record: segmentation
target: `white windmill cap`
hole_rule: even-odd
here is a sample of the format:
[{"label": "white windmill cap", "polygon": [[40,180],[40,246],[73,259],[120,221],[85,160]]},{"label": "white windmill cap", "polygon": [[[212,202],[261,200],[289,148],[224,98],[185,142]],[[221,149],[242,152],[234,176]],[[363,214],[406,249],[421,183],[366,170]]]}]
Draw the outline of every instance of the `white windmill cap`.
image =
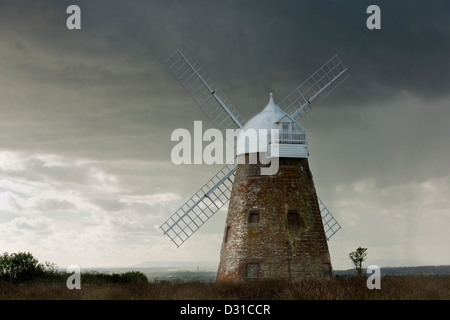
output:
[{"label": "white windmill cap", "polygon": [[[278,129],[279,127],[278,123],[283,117],[288,116],[274,101],[272,91],[270,94],[270,99],[266,107],[259,113],[250,119],[245,125],[239,135],[237,141],[237,155],[248,153],[261,152],[267,152],[267,144],[262,145],[260,146],[258,142],[259,132],[263,133],[260,129],[265,129],[268,135],[270,135],[272,129]],[[257,135],[252,135],[249,129],[254,129]],[[271,142],[269,136],[267,142]]]}]

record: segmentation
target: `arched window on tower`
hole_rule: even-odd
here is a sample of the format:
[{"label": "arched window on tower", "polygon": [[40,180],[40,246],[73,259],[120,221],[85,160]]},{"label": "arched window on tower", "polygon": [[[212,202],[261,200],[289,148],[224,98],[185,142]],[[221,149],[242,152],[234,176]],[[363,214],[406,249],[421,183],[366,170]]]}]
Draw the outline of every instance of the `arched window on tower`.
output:
[{"label": "arched window on tower", "polygon": [[260,219],[260,210],[254,210],[256,209],[249,211],[249,217],[248,222],[254,224],[259,223]]},{"label": "arched window on tower", "polygon": [[290,226],[298,226],[299,224],[299,215],[297,210],[288,210],[287,215],[287,225]]}]

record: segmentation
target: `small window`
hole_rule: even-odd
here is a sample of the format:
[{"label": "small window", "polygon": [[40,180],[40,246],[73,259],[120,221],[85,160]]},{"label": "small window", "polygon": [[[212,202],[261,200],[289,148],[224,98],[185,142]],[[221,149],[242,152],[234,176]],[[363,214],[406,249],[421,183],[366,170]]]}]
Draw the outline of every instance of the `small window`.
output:
[{"label": "small window", "polygon": [[323,263],[322,266],[323,275],[326,276],[331,276],[331,267],[329,263]]},{"label": "small window", "polygon": [[309,168],[306,168],[306,173],[308,178],[311,179],[312,179],[312,174]]},{"label": "small window", "polygon": [[247,263],[246,268],[246,277],[254,279],[259,277],[260,264],[258,263]]},{"label": "small window", "polygon": [[283,141],[285,142],[291,138],[290,135],[290,123],[283,122],[282,124],[281,139],[282,143]]},{"label": "small window", "polygon": [[258,210],[251,210],[249,214],[249,223],[259,223],[260,219],[260,211]]},{"label": "small window", "polygon": [[299,225],[299,216],[297,210],[289,210],[287,214],[287,220],[288,226],[295,226]]},{"label": "small window", "polygon": [[224,242],[226,243],[228,240],[230,228],[230,226],[227,226],[225,234],[225,238]]}]

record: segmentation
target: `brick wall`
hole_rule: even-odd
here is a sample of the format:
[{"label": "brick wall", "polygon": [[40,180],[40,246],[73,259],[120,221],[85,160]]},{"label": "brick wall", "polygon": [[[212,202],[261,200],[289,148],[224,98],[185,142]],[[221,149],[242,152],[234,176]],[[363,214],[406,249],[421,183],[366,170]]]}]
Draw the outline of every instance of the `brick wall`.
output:
[{"label": "brick wall", "polygon": [[[320,213],[312,175],[306,158],[280,158],[279,174],[271,176],[259,176],[260,164],[238,164],[230,200],[223,241],[217,277],[217,281],[232,280],[239,280],[256,276],[261,279],[291,279],[307,277],[324,277],[324,270],[332,270],[328,248]],[[258,223],[254,215],[250,221],[250,211],[254,214],[259,213]],[[288,221],[288,211],[291,215]]]}]

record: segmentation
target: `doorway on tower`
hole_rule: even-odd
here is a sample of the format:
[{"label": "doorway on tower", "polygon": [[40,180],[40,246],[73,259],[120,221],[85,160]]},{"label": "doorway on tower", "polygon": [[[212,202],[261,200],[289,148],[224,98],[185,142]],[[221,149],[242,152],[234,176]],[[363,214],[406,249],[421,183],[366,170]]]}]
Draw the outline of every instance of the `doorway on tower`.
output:
[{"label": "doorway on tower", "polygon": [[331,275],[331,264],[329,263],[323,263],[322,266],[323,276],[328,277],[332,276]]}]

